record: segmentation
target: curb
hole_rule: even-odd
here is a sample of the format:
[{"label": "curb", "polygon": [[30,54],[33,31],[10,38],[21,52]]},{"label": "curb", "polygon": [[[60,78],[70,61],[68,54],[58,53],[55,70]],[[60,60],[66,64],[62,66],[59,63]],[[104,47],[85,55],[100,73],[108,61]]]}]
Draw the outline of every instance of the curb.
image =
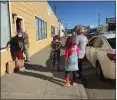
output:
[{"label": "curb", "polygon": [[88,97],[85,90],[83,83],[81,82],[82,83],[78,85],[80,94],[81,95],[81,99],[88,99]]}]

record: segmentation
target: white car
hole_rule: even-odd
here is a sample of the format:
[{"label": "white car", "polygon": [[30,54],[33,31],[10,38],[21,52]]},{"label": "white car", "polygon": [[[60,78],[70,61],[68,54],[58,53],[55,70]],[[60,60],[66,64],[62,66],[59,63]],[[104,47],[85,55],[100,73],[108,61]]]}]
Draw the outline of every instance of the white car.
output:
[{"label": "white car", "polygon": [[86,47],[86,57],[96,69],[97,71],[98,76],[99,74],[100,79],[108,78],[109,79],[116,79],[116,35],[114,34],[104,34],[96,36],[95,36],[92,38],[91,38]]}]

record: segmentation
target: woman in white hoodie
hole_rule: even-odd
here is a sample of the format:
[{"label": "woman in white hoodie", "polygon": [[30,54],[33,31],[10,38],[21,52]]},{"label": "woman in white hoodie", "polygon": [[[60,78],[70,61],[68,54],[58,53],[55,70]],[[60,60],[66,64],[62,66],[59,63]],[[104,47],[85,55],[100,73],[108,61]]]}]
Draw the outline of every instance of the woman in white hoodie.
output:
[{"label": "woman in white hoodie", "polygon": [[79,25],[76,30],[76,38],[75,36],[76,40],[76,43],[79,48],[80,48],[79,59],[78,58],[79,62],[78,64],[79,70],[77,73],[77,77],[79,73],[80,78],[82,78],[82,59],[84,58],[86,45],[88,42],[88,40],[86,36],[82,34],[86,33],[85,32],[84,28],[83,27],[79,27]]}]

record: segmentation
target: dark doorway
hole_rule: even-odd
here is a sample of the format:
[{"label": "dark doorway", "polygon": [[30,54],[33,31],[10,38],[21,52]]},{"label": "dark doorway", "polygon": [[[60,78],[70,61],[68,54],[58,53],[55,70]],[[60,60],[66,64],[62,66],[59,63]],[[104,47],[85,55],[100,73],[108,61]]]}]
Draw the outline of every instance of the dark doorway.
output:
[{"label": "dark doorway", "polygon": [[16,31],[18,32],[19,29],[23,29],[24,27],[23,26],[24,22],[23,24],[23,19],[19,18],[17,18],[16,23]]}]

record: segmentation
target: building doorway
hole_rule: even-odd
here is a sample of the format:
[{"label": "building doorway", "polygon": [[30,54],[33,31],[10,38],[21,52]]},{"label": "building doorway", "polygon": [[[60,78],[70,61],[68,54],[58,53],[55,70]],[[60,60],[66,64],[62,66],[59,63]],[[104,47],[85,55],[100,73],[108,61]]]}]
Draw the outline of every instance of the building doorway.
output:
[{"label": "building doorway", "polygon": [[24,32],[24,20],[21,18],[17,17],[16,22],[16,31],[17,33],[19,29],[22,29]]}]

